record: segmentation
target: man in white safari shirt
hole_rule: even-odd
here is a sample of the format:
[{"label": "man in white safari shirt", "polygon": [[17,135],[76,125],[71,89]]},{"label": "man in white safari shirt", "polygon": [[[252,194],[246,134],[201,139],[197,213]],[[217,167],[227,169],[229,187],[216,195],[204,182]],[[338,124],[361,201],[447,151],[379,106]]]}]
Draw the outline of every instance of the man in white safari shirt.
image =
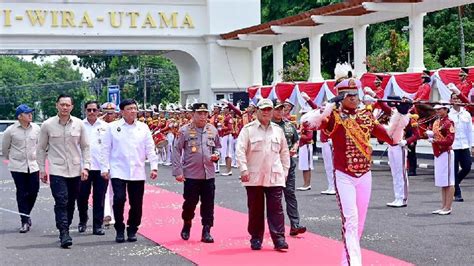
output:
[{"label": "man in white safari shirt", "polygon": [[283,190],[290,165],[290,158],[289,151],[283,130],[276,124],[271,122],[273,109],[273,104],[271,100],[267,99],[263,99],[258,102],[257,118],[258,119],[246,125],[242,130],[238,138],[236,151],[237,161],[240,171],[241,181],[246,188],[249,213],[248,231],[251,236],[250,244],[252,250],[260,250],[262,244],[264,232],[265,206],[265,201],[267,206],[267,217],[270,234],[276,250],[283,250],[288,249],[288,245],[285,240],[284,229],[284,217],[282,203]]}]

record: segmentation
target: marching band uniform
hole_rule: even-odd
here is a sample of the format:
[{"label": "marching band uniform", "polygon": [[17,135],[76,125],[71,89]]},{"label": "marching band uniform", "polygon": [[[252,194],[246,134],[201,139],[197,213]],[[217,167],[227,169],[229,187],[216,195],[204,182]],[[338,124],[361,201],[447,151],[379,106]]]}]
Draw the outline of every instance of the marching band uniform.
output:
[{"label": "marching band uniform", "polygon": [[328,135],[330,133],[323,129],[321,129],[320,132],[320,140],[322,144],[322,154],[325,171],[328,184],[327,189],[328,190],[322,191],[321,190],[321,194],[330,195],[335,195],[336,193],[335,188],[333,157],[333,149],[332,140],[331,140]]},{"label": "marching band uniform", "polygon": [[311,130],[303,125],[301,125],[299,145],[298,154],[298,169],[302,171],[310,171],[314,169],[313,156],[313,130]]},{"label": "marching band uniform", "polygon": [[[408,102],[397,108],[400,110],[392,115],[388,131],[376,121],[370,109],[355,109],[345,108],[344,105],[353,106],[358,93],[361,88],[360,81],[350,78],[337,84],[338,95],[335,100],[342,100],[343,106],[339,109],[334,109],[335,103],[327,104],[324,111],[314,110],[303,116],[303,122],[309,122],[312,128],[327,130],[334,146],[334,158],[339,158],[333,161],[335,169],[335,181],[337,197],[341,211],[343,226],[343,238],[344,246],[342,264],[362,265],[361,251],[359,241],[362,235],[368,206],[371,192],[372,175],[370,169],[372,149],[370,145],[370,139],[371,135],[390,144],[397,144],[402,137],[403,129],[408,122],[407,112],[410,106]],[[352,97],[346,100],[348,96]]]},{"label": "marching band uniform", "polygon": [[[404,139],[397,145],[389,145],[388,150],[388,158],[390,163],[390,167],[393,180],[393,188],[395,199],[395,201],[385,204],[390,207],[407,207],[408,193],[409,181],[408,181],[406,161],[407,157],[406,150],[406,146],[411,144],[419,138],[419,134],[417,120],[417,115],[410,115],[410,120],[404,130]],[[379,103],[384,113],[391,114],[393,110],[385,103]]]},{"label": "marching band uniform", "polygon": [[[432,144],[434,157],[435,175],[435,187],[442,187],[443,200],[443,204],[442,208],[433,212],[433,214],[447,215],[451,213],[451,204],[453,196],[448,190],[451,190],[455,183],[454,164],[454,153],[452,150],[452,145],[454,141],[455,129],[453,121],[449,119],[448,115],[437,118],[432,127],[432,132],[427,132],[429,140]],[[447,109],[446,105],[436,105],[434,108],[435,110],[443,108]]]},{"label": "marching band uniform", "polygon": [[467,78],[469,73],[469,69],[467,68],[461,68],[459,73],[460,81],[454,85],[456,85],[456,86],[465,97],[469,97],[469,94],[472,88],[473,88],[473,84],[470,82],[468,82]]},{"label": "marching band uniform", "polygon": [[[104,225],[108,227],[109,225],[114,224],[115,224],[115,217],[113,211],[113,190],[111,181],[109,178],[107,188],[105,195],[104,206]],[[111,118],[110,121],[109,121],[107,116],[113,114],[111,113],[115,113],[116,107],[115,103],[113,103],[109,102],[105,103],[101,106],[102,111],[105,115],[104,116],[104,121],[108,123],[113,122]]]}]

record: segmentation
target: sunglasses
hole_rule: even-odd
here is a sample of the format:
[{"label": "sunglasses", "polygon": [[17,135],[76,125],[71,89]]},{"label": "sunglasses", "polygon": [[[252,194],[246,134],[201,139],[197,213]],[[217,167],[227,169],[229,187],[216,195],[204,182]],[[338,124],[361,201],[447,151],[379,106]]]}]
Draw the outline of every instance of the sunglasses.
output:
[{"label": "sunglasses", "polygon": [[87,110],[87,112],[96,112],[99,110],[97,109],[89,108],[85,110]]}]

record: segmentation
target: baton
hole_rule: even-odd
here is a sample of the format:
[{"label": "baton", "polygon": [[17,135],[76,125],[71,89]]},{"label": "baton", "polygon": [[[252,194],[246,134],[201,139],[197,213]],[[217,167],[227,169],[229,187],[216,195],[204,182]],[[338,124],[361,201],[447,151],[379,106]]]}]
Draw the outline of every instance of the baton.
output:
[{"label": "baton", "polygon": [[30,217],[30,215],[26,214],[11,210],[0,207],[0,211],[8,212],[10,213],[17,214],[23,216]]}]

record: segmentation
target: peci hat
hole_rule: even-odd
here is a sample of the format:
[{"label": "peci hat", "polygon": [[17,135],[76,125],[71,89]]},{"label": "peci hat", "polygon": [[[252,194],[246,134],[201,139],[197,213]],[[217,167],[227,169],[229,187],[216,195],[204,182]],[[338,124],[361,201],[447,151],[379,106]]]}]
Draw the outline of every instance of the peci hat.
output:
[{"label": "peci hat", "polygon": [[276,109],[284,106],[284,102],[283,102],[280,100],[279,99],[275,99],[274,101],[273,99],[273,108]]},{"label": "peci hat", "polygon": [[102,104],[101,108],[104,113],[114,113],[116,109],[116,105],[114,103],[110,102],[105,102],[107,103]]},{"label": "peci hat", "polygon": [[207,103],[194,103],[192,106],[192,110],[195,112],[208,112],[208,107]]},{"label": "peci hat", "polygon": [[423,78],[430,78],[431,74],[429,70],[424,70],[421,76]]},{"label": "peci hat", "polygon": [[257,106],[259,109],[272,108],[273,108],[273,102],[269,99],[264,99],[266,98],[262,99],[258,102]]},{"label": "peci hat", "polygon": [[461,67],[463,68],[460,68],[459,76],[468,76],[469,72],[469,69],[467,68]]},{"label": "peci hat", "polygon": [[29,107],[25,104],[23,104],[19,105],[16,109],[15,117],[19,118],[18,117],[19,115],[23,113],[27,113],[25,114],[31,113],[35,111],[36,110]]}]

